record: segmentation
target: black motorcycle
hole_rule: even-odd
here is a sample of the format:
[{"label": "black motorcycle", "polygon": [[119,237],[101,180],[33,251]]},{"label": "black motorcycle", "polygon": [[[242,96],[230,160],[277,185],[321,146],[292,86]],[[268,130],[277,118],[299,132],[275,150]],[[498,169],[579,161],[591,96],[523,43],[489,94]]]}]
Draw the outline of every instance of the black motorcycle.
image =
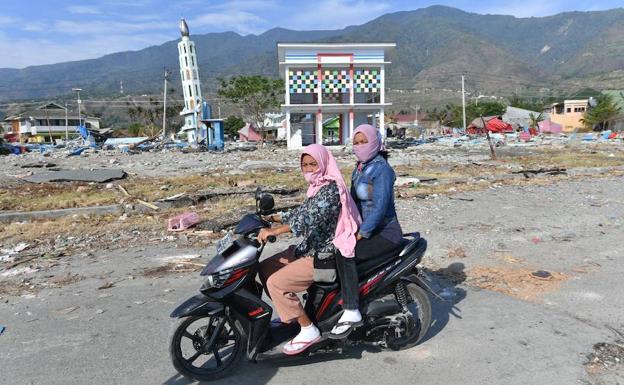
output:
[{"label": "black motorcycle", "polygon": [[[188,299],[171,313],[171,317],[181,319],[171,339],[170,354],[174,366],[179,373],[192,380],[209,381],[225,377],[236,367],[243,355],[252,361],[287,357],[282,351],[283,344],[295,336],[300,329],[297,323],[276,325],[271,323],[272,307],[262,299],[263,287],[256,277],[264,245],[255,238],[260,230],[272,226],[261,217],[271,212],[274,206],[274,198],[258,189],[256,193],[256,213],[244,215],[233,233],[229,233],[217,243],[217,253],[203,269],[200,275],[206,278],[198,295]],[[395,350],[415,345],[424,337],[431,323],[431,305],[426,291],[428,287],[419,275],[418,265],[427,247],[427,242],[418,233],[404,234],[404,247],[394,258],[374,259],[358,264],[360,303],[364,324],[356,329],[346,339],[338,340],[327,338],[342,313],[339,283],[314,283],[304,295],[306,312],[322,333],[322,339],[299,355],[304,356],[324,352],[342,352],[343,348],[360,343],[369,344]],[[268,242],[275,242],[275,237],[270,237]]]}]

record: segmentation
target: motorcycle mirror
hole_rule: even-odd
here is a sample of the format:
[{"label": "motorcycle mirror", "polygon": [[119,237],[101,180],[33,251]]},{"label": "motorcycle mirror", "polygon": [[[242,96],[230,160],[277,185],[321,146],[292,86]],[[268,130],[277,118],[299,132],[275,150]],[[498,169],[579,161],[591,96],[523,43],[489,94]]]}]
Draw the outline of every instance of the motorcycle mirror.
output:
[{"label": "motorcycle mirror", "polygon": [[259,202],[258,206],[260,210],[260,211],[265,212],[270,210],[273,209],[273,208],[275,204],[273,196],[270,194],[265,193],[259,198]]},{"label": "motorcycle mirror", "polygon": [[261,189],[262,188],[258,187],[257,188],[254,195],[255,200],[258,201],[260,200],[263,194]]}]

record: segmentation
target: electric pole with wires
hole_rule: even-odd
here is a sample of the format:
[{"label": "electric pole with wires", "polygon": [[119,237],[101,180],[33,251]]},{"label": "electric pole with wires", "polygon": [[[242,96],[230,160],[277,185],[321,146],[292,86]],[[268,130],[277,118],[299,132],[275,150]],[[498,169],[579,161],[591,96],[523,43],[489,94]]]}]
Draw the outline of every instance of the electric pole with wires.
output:
[{"label": "electric pole with wires", "polygon": [[164,68],[164,86],[163,107],[163,125],[162,123],[163,128],[162,135],[163,139],[165,138],[166,132],[167,102],[167,85],[170,72],[165,66]]}]

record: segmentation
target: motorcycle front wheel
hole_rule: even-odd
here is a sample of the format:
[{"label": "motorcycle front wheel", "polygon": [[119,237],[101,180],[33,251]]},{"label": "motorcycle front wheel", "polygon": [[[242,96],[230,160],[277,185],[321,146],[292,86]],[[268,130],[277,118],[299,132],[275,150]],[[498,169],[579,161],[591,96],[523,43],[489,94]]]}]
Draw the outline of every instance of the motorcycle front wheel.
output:
[{"label": "motorcycle front wheel", "polygon": [[212,316],[208,315],[183,318],[175,330],[170,342],[170,355],[173,365],[178,372],[189,379],[197,381],[213,381],[227,376],[237,366],[244,352],[244,344],[243,337],[230,318],[224,314]]}]

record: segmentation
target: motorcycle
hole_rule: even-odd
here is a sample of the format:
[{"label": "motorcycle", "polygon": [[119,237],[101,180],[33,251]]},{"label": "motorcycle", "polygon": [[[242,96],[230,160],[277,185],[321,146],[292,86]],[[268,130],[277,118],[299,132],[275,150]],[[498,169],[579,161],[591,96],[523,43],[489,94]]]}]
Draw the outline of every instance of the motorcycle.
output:
[{"label": "motorcycle", "polygon": [[[272,196],[258,189],[255,194],[256,211],[243,216],[236,228],[217,243],[217,253],[206,265],[199,275],[205,278],[199,294],[187,299],[169,315],[180,320],[171,338],[169,349],[174,368],[182,375],[195,381],[212,381],[225,377],[234,370],[244,354],[251,362],[289,357],[282,352],[282,345],[295,336],[299,330],[298,323],[275,325],[271,322],[273,311],[271,306],[262,299],[263,285],[256,279],[260,257],[266,245],[256,239],[260,230],[272,226],[261,217],[272,212],[274,201]],[[426,334],[431,322],[431,306],[427,292],[429,288],[421,276],[418,267],[428,243],[417,233],[404,234],[403,247],[395,258],[379,260],[372,259],[358,264],[360,307],[364,323],[342,340],[330,339],[328,335],[342,313],[339,283],[313,283],[304,295],[306,312],[322,333],[322,339],[297,357],[328,352],[342,352],[344,348],[361,343],[397,350],[416,345]],[[268,242],[276,242],[275,237],[269,237]]]}]

